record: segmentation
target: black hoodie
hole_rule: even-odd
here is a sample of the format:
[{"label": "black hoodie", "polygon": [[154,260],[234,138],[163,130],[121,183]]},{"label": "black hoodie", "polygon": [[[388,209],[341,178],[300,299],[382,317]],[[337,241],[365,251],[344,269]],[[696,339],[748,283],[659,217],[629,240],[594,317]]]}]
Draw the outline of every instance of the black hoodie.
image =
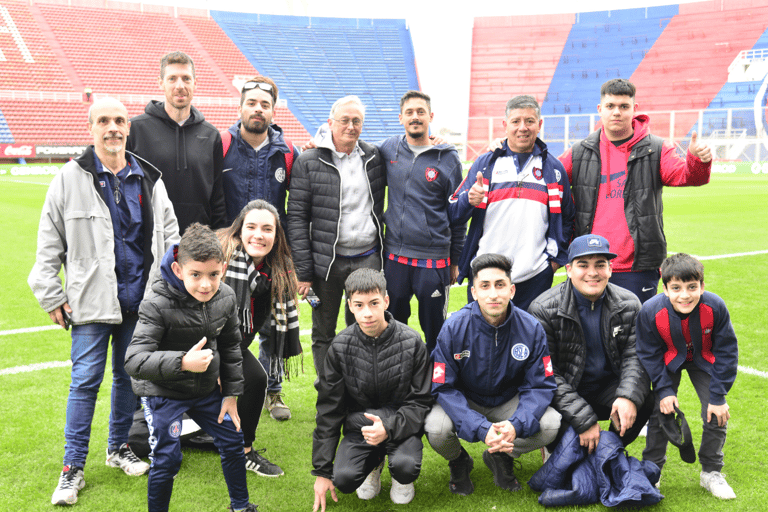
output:
[{"label": "black hoodie", "polygon": [[222,141],[219,131],[204,119],[203,114],[192,105],[189,119],[181,126],[168,116],[164,107],[164,102],[153,100],[145,108],[145,113],[131,119],[130,135],[127,140],[127,149],[150,162],[162,172],[164,182],[178,219],[180,234],[193,222],[199,222],[210,226],[215,229],[226,226],[226,213],[222,181],[223,157]]}]

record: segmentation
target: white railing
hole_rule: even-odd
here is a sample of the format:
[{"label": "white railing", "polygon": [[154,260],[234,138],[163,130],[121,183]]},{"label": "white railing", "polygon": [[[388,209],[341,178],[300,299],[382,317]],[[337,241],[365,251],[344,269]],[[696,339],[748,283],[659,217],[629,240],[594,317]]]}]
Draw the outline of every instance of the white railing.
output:
[{"label": "white railing", "polygon": [[[80,102],[84,100],[84,93],[71,92],[65,91],[30,91],[0,90],[0,99],[13,100],[48,101]],[[165,98],[160,94],[155,95],[133,94],[111,94],[95,93],[92,96],[94,100],[106,97],[113,97],[126,104],[147,104],[151,100],[162,100]],[[193,101],[194,104],[200,106],[228,106],[235,107],[239,106],[239,97],[214,97],[196,96]]]}]

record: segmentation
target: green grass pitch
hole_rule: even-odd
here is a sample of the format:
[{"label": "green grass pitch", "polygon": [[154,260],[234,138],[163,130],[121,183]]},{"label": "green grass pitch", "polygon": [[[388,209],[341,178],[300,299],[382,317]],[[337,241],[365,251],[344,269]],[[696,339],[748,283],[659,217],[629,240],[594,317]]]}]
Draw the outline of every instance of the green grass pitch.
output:
[{"label": "green grass pitch", "polygon": [[[660,487],[666,498],[654,509],[661,511],[761,511],[767,509],[768,477],[765,470],[768,422],[766,397],[768,356],[765,340],[768,334],[768,207],[768,175],[714,175],[710,184],[701,188],[665,189],[665,228],[671,252],[687,252],[703,257],[759,252],[755,254],[705,259],[706,288],[722,296],[728,304],[740,346],[740,365],[763,372],[763,376],[741,372],[728,398],[732,415],[725,451],[726,474],[738,497],[735,502],[720,502],[698,486],[700,466],[683,464],[674,448],[670,448]],[[11,335],[4,331],[51,324],[47,314],[40,309],[26,282],[34,257],[39,216],[49,177],[0,177],[0,203],[3,257],[0,261],[0,275],[5,276],[0,291],[0,391],[0,511],[37,511],[54,509],[49,500],[61,469],[65,407],[70,373],[67,366],[10,374],[6,369],[33,364],[68,360],[71,341],[62,329]],[[305,353],[304,371],[285,384],[286,402],[291,406],[293,419],[279,424],[264,413],[254,448],[268,447],[267,457],[285,470],[285,476],[271,480],[248,473],[250,497],[264,511],[310,511],[312,506],[311,437],[314,426],[315,389],[309,335],[302,336]],[[399,509],[415,511],[445,511],[540,510],[536,495],[525,486],[522,492],[513,494],[497,489],[480,457],[483,445],[466,445],[476,462],[472,477],[477,489],[471,497],[454,496],[447,490],[448,468],[446,463],[425,445],[422,472],[416,483],[416,498],[409,506],[393,506],[388,497],[390,477],[385,470],[381,496],[364,503],[354,495],[339,495],[339,503],[329,502],[328,511],[377,511]],[[146,511],[146,477],[132,478],[104,464],[107,433],[111,373],[108,369],[97,405],[85,475],[87,483],[74,509],[80,511]],[[171,511],[224,511],[229,503],[217,454],[187,449],[171,502]],[[679,397],[691,423],[697,445],[702,425],[695,420],[698,402],[689,383],[684,378]],[[538,453],[523,455],[520,481],[525,482],[542,464]],[[453,288],[449,312],[464,305],[465,287]],[[301,307],[301,328],[310,329],[309,306]],[[641,437],[628,451],[638,457],[644,444]],[[578,510],[601,510],[602,506],[589,506]],[[415,314],[410,326],[419,329]]]}]

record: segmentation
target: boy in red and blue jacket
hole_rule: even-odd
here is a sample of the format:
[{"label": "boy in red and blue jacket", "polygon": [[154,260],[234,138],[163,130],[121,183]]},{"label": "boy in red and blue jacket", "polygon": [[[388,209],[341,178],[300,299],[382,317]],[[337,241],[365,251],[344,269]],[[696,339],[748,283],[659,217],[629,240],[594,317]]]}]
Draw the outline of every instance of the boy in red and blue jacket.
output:
[{"label": "boy in red and blue jacket", "polygon": [[720,472],[723,466],[723,448],[726,438],[727,422],[730,417],[726,396],[733,384],[737,373],[738,355],[737,341],[726,305],[720,297],[704,290],[703,264],[689,255],[680,253],[667,258],[663,263],[661,269],[664,294],[655,296],[644,304],[637,318],[637,352],[642,364],[652,380],[659,407],[657,413],[649,421],[646,447],[642,459],[652,461],[662,468],[666,459],[667,439],[661,429],[658,414],[672,414],[679,405],[676,394],[681,380],[682,370],[686,370],[700,400],[703,429],[699,458],[702,465],[700,484],[719,499],[734,499],[735,494]]}]

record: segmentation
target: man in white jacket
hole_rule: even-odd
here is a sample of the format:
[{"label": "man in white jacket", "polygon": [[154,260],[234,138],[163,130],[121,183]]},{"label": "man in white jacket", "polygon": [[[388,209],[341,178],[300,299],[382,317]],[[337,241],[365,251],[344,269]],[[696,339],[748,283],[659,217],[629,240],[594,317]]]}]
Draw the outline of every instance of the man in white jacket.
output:
[{"label": "man in white jacket", "polygon": [[[53,180],[47,193],[40,220],[36,262],[27,280],[40,304],[54,322],[67,329],[72,326],[71,381],[66,414],[64,467],[51,500],[54,505],[70,505],[76,503],[78,491],[85,485],[83,469],[85,464],[97,393],[103,378],[110,339],[112,344],[113,379],[109,435],[106,463],[133,476],[143,475],[150,467],[135,455],[126,442],[137,400],[131,389],[131,382],[123,367],[123,360],[138,318],[137,312],[151,272],[158,266],[166,249],[179,240],[178,224],[159,171],[150,164],[124,150],[131,125],[125,107],[112,97],[95,101],[89,111],[88,127],[94,141],[80,157],[67,163]],[[63,264],[66,284],[64,288],[58,274]]]}]

